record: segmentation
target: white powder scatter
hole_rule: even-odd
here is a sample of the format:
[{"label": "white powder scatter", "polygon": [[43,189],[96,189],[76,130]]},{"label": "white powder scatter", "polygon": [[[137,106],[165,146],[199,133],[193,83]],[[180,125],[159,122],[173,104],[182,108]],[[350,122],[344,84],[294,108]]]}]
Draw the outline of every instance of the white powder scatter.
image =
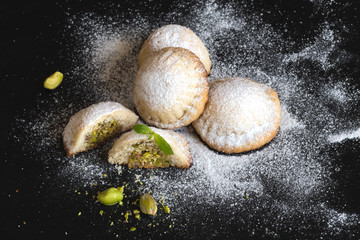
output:
[{"label": "white powder scatter", "polygon": [[344,227],[348,229],[356,229],[357,226],[359,226],[360,222],[359,216],[355,214],[350,214],[342,212],[339,212],[335,210],[330,209],[327,209],[329,218],[327,223],[330,230],[335,236],[337,235],[341,235],[342,230]]},{"label": "white powder scatter", "polygon": [[336,38],[334,31],[330,29],[326,26],[319,36],[319,37],[315,39],[314,43],[301,50],[300,52],[292,54],[285,56],[283,61],[286,63],[300,61],[298,60],[310,59],[315,62],[319,62],[324,70],[327,70],[332,67],[332,63],[330,60],[330,56],[334,51],[338,44],[340,40]]},{"label": "white powder scatter", "polygon": [[323,94],[325,96],[331,101],[336,104],[345,105],[349,105],[352,103],[356,103],[356,102],[360,97],[360,90],[355,88],[351,85],[350,85],[345,81],[341,81],[339,82],[334,82],[327,84],[326,84],[322,87],[321,91]]},{"label": "white powder scatter", "polygon": [[340,86],[336,86],[333,88],[328,89],[328,93],[330,97],[336,101],[338,101],[342,103],[346,102],[348,100],[348,96],[346,94],[345,90]]},{"label": "white powder scatter", "polygon": [[295,129],[300,129],[306,127],[293,116],[289,113],[285,105],[282,105],[281,108],[281,114],[280,127],[280,131],[283,132],[290,131],[288,130]]},{"label": "white powder scatter", "polygon": [[346,139],[349,139],[360,138],[360,128],[356,129],[358,130],[344,132],[342,133],[331,135],[328,138],[329,141],[333,143],[338,142],[340,142]]},{"label": "white powder scatter", "polygon": [[[76,49],[63,53],[73,66],[66,76],[72,87],[62,93],[54,92],[53,99],[44,100],[40,94],[37,108],[29,112],[30,122],[18,117],[17,123],[27,135],[21,141],[27,151],[44,164],[46,179],[61,183],[68,188],[90,188],[95,184],[102,187],[113,185],[117,186],[124,181],[142,181],[142,191],[150,191],[156,200],[164,196],[170,208],[172,220],[184,218],[191,220],[194,214],[199,212],[199,205],[213,209],[228,209],[229,221],[237,221],[248,227],[249,235],[264,227],[265,236],[279,236],[276,231],[291,232],[286,226],[293,223],[289,216],[297,218],[299,214],[304,217],[304,232],[309,228],[306,218],[318,213],[326,229],[321,229],[333,235],[344,230],[359,220],[358,215],[345,215],[322,206],[324,199],[322,195],[332,183],[330,171],[333,158],[328,149],[330,144],[349,138],[360,138],[359,117],[355,112],[360,98],[359,90],[350,86],[351,76],[336,76],[336,67],[340,64],[337,55],[342,39],[325,21],[321,26],[321,31],[299,51],[289,51],[294,44],[288,42],[256,13],[249,15],[244,8],[230,4],[222,5],[212,0],[193,5],[186,14],[179,11],[185,3],[174,4],[174,11],[154,19],[143,14],[133,13],[133,19],[126,21],[120,16],[109,18],[91,13],[86,13],[70,18],[65,37],[78,40],[75,45],[64,46],[64,49]],[[135,110],[132,98],[133,85],[137,70],[137,57],[142,44],[151,32],[162,25],[175,23],[186,26],[194,31],[204,43],[209,51],[212,65],[209,81],[229,77],[247,77],[269,86],[278,93],[282,109],[280,128],[274,139],[260,149],[240,154],[224,154],[213,150],[204,143],[191,125],[177,130],[188,142],[194,161],[189,170],[169,169],[148,170],[144,169],[130,170],[125,166],[121,168],[115,167],[107,162],[107,154],[112,142],[97,149],[68,158],[63,148],[61,135],[71,115],[84,108],[101,101],[117,101],[131,110]],[[267,212],[264,222],[256,215]],[[15,132],[13,137],[19,141],[21,134]],[[254,225],[246,225],[249,218],[255,221]],[[312,62],[308,66],[300,65],[304,61]],[[307,209],[299,203],[310,204]],[[314,1],[320,6],[322,1]],[[110,180],[105,175],[113,175]],[[337,132],[343,133],[330,135]]]}]

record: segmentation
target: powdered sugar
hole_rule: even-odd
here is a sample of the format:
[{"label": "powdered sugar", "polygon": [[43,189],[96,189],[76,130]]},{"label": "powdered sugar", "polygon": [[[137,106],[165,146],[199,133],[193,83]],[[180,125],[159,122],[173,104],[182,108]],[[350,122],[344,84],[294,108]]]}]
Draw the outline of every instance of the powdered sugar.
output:
[{"label": "powdered sugar", "polygon": [[324,29],[321,33],[316,39],[314,43],[309,46],[305,47],[304,49],[297,53],[288,55],[284,57],[284,63],[292,62],[305,59],[309,59],[320,64],[324,70],[326,70],[332,67],[332,62],[328,59],[330,59],[330,54],[332,54],[335,47],[339,42],[339,39],[336,39],[336,36],[333,30],[330,30],[326,24]]},{"label": "powdered sugar", "polygon": [[[67,76],[68,81],[73,82],[73,88],[69,90],[69,97],[54,93],[52,103],[58,108],[42,110],[44,103],[39,96],[38,109],[33,110],[30,123],[18,119],[16,125],[25,127],[27,138],[14,137],[51,171],[44,173],[49,181],[61,181],[68,189],[83,188],[90,190],[93,183],[104,186],[117,185],[125,179],[135,180],[137,174],[145,186],[142,191],[151,191],[157,200],[164,196],[172,212],[172,218],[179,223],[183,220],[190,221],[198,212],[212,218],[199,210],[199,205],[213,209],[223,209],[229,218],[229,223],[241,223],[250,235],[264,228],[265,237],[276,236],[278,231],[289,232],[288,225],[300,216],[304,221],[296,231],[304,233],[311,227],[305,220],[320,219],[325,227],[320,226],[325,236],[346,232],[347,227],[356,227],[359,221],[358,214],[349,214],[325,204],[323,193],[331,194],[327,188],[332,185],[331,166],[335,158],[332,154],[331,142],[339,142],[346,138],[359,137],[358,123],[360,116],[353,111],[358,109],[359,91],[351,86],[352,77],[337,73],[336,68],[342,64],[341,57],[348,54],[338,50],[342,40],[337,31],[324,22],[318,34],[297,52],[292,47],[292,43],[287,41],[257,14],[247,15],[244,8],[219,4],[215,1],[195,5],[186,16],[175,11],[167,14],[153,26],[146,17],[135,14],[132,22],[123,23],[121,16],[111,19],[109,25],[104,18],[88,13],[70,20],[71,34],[80,36],[76,51],[63,53],[75,62],[72,70]],[[118,101],[125,106],[134,109],[131,94],[137,68],[137,54],[144,40],[157,27],[174,22],[187,26],[195,32],[208,47],[213,64],[210,80],[236,76],[248,77],[271,87],[278,93],[282,108],[280,131],[270,143],[261,149],[243,154],[224,155],[208,148],[191,126],[177,130],[187,139],[194,161],[193,166],[188,170],[167,169],[152,172],[144,170],[123,170],[112,180],[106,178],[103,174],[117,174],[118,170],[105,161],[112,142],[97,150],[82,154],[70,159],[66,157],[61,144],[61,134],[69,117],[75,112],[93,103],[108,100]],[[50,172],[60,173],[57,179],[50,178]],[[72,95],[82,95],[81,101],[74,101]],[[253,225],[246,225],[248,221],[257,223]],[[322,5],[321,1],[316,1],[317,6]],[[54,168],[54,162],[60,166]],[[178,4],[180,10],[184,5]]]},{"label": "powdered sugar", "polygon": [[360,138],[360,128],[356,129],[358,130],[344,132],[342,133],[330,135],[328,138],[329,141],[333,143],[336,142],[340,142],[346,139]]},{"label": "powdered sugar", "polygon": [[280,130],[281,132],[285,132],[292,129],[301,129],[305,127],[302,123],[301,123],[289,113],[285,105],[282,105],[281,108],[281,115],[280,126]]}]

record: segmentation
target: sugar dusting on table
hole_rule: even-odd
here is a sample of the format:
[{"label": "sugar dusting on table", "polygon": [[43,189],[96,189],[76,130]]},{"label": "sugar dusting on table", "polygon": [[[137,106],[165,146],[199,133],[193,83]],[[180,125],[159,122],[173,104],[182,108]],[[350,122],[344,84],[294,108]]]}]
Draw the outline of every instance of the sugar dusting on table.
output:
[{"label": "sugar dusting on table", "polygon": [[[233,206],[240,209],[253,199],[266,198],[274,199],[272,210],[283,217],[282,222],[296,210],[301,202],[307,203],[317,198],[314,209],[305,211],[304,215],[311,215],[312,211],[322,214],[321,221],[326,222],[330,231],[355,226],[359,223],[359,216],[335,211],[322,202],[321,195],[331,183],[328,169],[331,164],[331,156],[321,155],[331,144],[347,139],[359,139],[359,119],[354,119],[333,111],[333,105],[350,109],[358,103],[360,98],[359,91],[348,85],[345,77],[329,83],[316,85],[310,82],[319,82],[323,72],[336,68],[341,62],[330,54],[337,50],[342,38],[324,22],[324,30],[301,50],[297,52],[286,51],[292,46],[292,42],[287,42],[257,15],[246,15],[235,11],[231,5],[222,6],[211,0],[199,8],[193,8],[187,18],[174,10],[155,25],[151,25],[145,16],[136,16],[133,22],[122,23],[122,19],[113,19],[108,24],[105,16],[97,16],[89,13],[73,17],[69,23],[70,35],[80,39],[75,52],[66,56],[74,60],[74,67],[67,77],[71,81],[79,81],[82,86],[74,87],[73,94],[83,93],[81,89],[85,88],[88,95],[84,95],[82,102],[70,103],[65,97],[54,94],[54,102],[58,109],[50,109],[39,118],[36,113],[32,122],[18,121],[32,137],[28,143],[39,143],[31,150],[38,153],[47,168],[51,168],[53,160],[59,162],[58,177],[73,187],[89,187],[93,184],[109,186],[104,174],[119,171],[106,163],[106,153],[111,143],[97,150],[68,159],[61,147],[61,133],[69,117],[77,111],[94,103],[107,100],[118,101],[126,107],[135,110],[131,98],[132,88],[137,69],[137,54],[143,42],[151,31],[162,25],[176,22],[192,29],[204,42],[209,51],[213,65],[210,80],[236,76],[247,77],[269,85],[278,93],[283,112],[278,134],[271,142],[261,149],[242,154],[225,155],[211,150],[199,137],[191,126],[182,128],[178,130],[187,140],[194,159],[194,165],[188,170],[160,170],[152,172],[145,170],[127,170],[132,174],[139,174],[146,191],[150,189],[156,200],[164,196],[171,209],[173,219],[182,218],[182,210],[175,207],[189,203],[186,209],[196,211],[197,204]],[[311,75],[305,64],[308,60],[314,63],[318,79],[306,79]],[[118,182],[122,181],[123,168],[118,177]],[[244,211],[251,215],[252,209]],[[41,100],[37,111],[41,111]],[[242,217],[233,215],[234,220]],[[346,51],[338,54],[347,55]],[[205,32],[203,26],[208,26]]]}]

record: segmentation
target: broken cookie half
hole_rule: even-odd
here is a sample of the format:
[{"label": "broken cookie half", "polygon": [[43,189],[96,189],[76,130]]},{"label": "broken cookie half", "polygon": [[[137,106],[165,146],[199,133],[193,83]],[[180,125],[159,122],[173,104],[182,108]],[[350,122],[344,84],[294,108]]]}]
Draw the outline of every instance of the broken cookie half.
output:
[{"label": "broken cookie half", "polygon": [[112,148],[109,152],[108,161],[113,164],[119,164],[128,165],[129,168],[166,168],[170,166],[180,168],[189,168],[192,163],[192,159],[187,142],[181,135],[171,130],[163,130],[152,127],[151,126],[152,134],[159,135],[168,143],[172,150],[173,154],[167,154],[159,148],[159,146],[155,140],[157,138],[152,138],[146,135],[139,134],[133,130],[124,134],[117,140],[115,142]]},{"label": "broken cookie half", "polygon": [[68,156],[70,156],[95,148],[111,138],[115,137],[123,132],[131,129],[138,121],[138,116],[130,110],[126,108],[119,103],[115,102],[99,102],[101,103],[94,104],[78,112],[71,117],[63,132],[63,140],[65,149]]}]

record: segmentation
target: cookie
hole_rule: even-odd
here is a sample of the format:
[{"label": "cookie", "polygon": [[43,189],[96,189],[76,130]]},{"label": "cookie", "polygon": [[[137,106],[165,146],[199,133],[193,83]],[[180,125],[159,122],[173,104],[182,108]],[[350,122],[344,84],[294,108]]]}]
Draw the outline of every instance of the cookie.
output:
[{"label": "cookie", "polygon": [[248,151],[259,148],[272,140],[275,136],[280,123],[281,109],[277,93],[268,86],[246,78],[235,77],[215,81],[210,84],[209,100],[203,113],[198,120],[193,122],[194,127],[202,139],[212,148],[218,151],[229,153],[238,153]]},{"label": "cookie", "polygon": [[170,166],[180,168],[189,168],[192,163],[192,158],[186,140],[179,134],[171,130],[164,130],[151,127],[150,129],[165,139],[165,140],[170,146],[174,154],[170,155],[163,153],[155,142],[153,138],[149,140],[147,135],[142,135],[137,133],[133,130],[129,132],[122,134],[120,138],[116,140],[108,155],[108,161],[112,164],[117,164],[128,165],[129,168],[166,168]]},{"label": "cookie", "polygon": [[166,25],[157,29],[153,32],[150,35],[143,45],[139,53],[138,64],[140,68],[147,59],[163,48],[170,47],[179,47],[184,48],[192,52],[199,57],[200,60],[204,65],[208,74],[210,73],[211,66],[211,62],[208,51],[204,44],[198,36],[191,30],[185,27],[178,25],[170,24],[172,25]]},{"label": "cookie", "polygon": [[140,67],[137,73],[134,85],[133,94],[134,103],[137,111],[144,121],[153,126],[161,128],[173,129],[188,125],[199,117],[203,111],[208,97],[208,93],[209,85],[205,68],[197,56],[193,53],[185,49],[169,47],[160,50]]},{"label": "cookie", "polygon": [[115,102],[100,102],[79,111],[71,117],[63,132],[63,142],[67,155],[70,156],[92,149],[102,144],[109,139],[114,137],[125,131],[130,129],[138,122],[138,116],[130,110],[126,108],[119,103]]}]

